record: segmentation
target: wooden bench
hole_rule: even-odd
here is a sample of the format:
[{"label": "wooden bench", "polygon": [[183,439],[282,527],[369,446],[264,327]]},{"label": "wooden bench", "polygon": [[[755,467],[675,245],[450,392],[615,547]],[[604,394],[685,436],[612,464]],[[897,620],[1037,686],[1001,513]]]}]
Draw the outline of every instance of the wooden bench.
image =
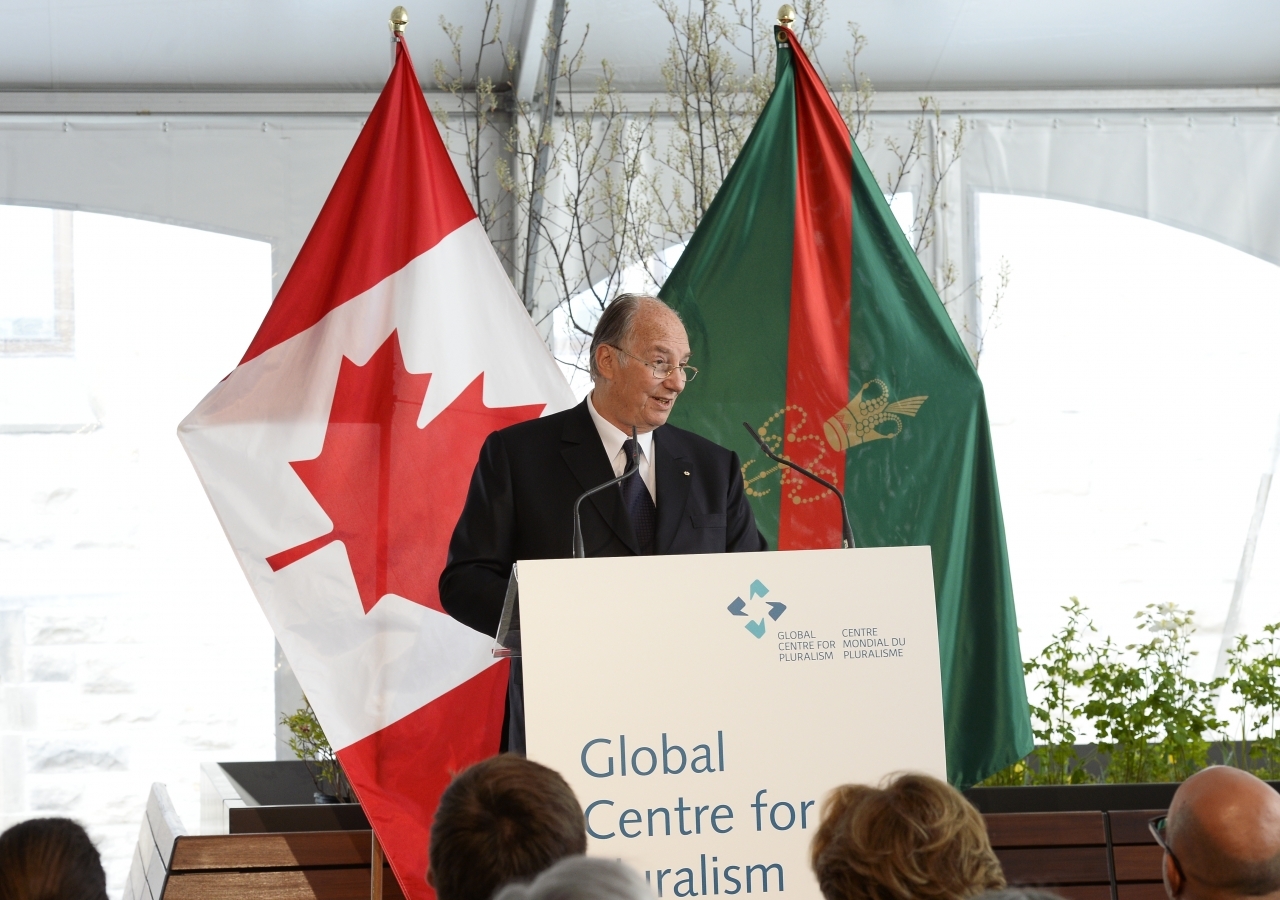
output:
[{"label": "wooden bench", "polygon": [[1059,812],[1055,813],[1018,813],[990,814],[985,817],[990,840],[1010,885],[1045,887],[1071,900],[1113,900],[1111,867],[1109,859],[1106,820],[1103,812]]},{"label": "wooden bench", "polygon": [[133,857],[129,876],[123,891],[123,900],[155,900],[161,896],[176,839],[187,834],[173,806],[165,785],[156,782],[150,789],[137,844]]},{"label": "wooden bench", "polygon": [[[372,833],[367,830],[189,836],[176,838],[165,887],[158,900],[339,900],[369,900],[371,892]],[[389,868],[384,862],[382,888],[385,900],[403,900],[403,895]]]},{"label": "wooden bench", "polygon": [[997,813],[984,815],[992,845],[1010,886],[1043,887],[1071,900],[1166,900],[1160,869],[1162,853],[1147,829],[1147,821],[1164,811],[1142,811],[1015,813]]},{"label": "wooden bench", "polygon": [[1115,873],[1117,884],[1117,900],[1167,900],[1161,873],[1163,852],[1150,833],[1147,823],[1150,819],[1164,814],[1166,810],[1141,810],[1137,811],[1113,811],[1109,813]]}]

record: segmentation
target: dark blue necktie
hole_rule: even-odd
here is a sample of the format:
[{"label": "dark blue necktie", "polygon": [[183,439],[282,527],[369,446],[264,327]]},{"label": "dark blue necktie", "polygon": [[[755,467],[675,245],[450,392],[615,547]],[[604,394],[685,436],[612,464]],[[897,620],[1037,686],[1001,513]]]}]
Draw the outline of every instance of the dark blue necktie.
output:
[{"label": "dark blue necktie", "polygon": [[[630,517],[640,550],[641,555],[653,555],[655,551],[656,523],[656,507],[638,470],[635,474],[621,483],[624,501]],[[624,443],[623,447],[629,468],[637,463],[639,449],[636,440],[628,438]]]}]

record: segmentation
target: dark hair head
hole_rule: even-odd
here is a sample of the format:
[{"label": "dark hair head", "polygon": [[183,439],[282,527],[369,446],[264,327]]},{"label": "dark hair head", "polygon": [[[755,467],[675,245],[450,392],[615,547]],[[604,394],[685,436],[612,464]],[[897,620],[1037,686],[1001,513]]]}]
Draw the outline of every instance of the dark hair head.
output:
[{"label": "dark hair head", "polygon": [[644,305],[653,304],[678,316],[665,302],[651,295],[640,293],[623,293],[615,297],[605,309],[595,327],[590,347],[590,373],[594,379],[600,375],[597,362],[597,350],[602,345],[620,347],[632,332],[636,315]]},{"label": "dark hair head", "polygon": [[993,852],[980,814],[960,793],[946,783],[926,775],[906,774],[895,778],[883,788],[849,784],[836,789],[824,805],[822,820],[812,844],[812,865],[826,900],[961,900],[1005,885],[1002,869]]},{"label": "dark hair head", "polygon": [[77,822],[64,818],[37,818],[16,824],[0,835],[0,897],[4,900],[106,900],[105,875],[98,851],[83,828]]},{"label": "dark hair head", "polygon": [[519,756],[504,754],[475,764],[458,775],[442,795],[431,828],[429,854],[431,880],[439,900],[489,900],[496,889],[511,882],[529,880],[564,857],[586,853],[585,817],[571,788],[557,772]]}]

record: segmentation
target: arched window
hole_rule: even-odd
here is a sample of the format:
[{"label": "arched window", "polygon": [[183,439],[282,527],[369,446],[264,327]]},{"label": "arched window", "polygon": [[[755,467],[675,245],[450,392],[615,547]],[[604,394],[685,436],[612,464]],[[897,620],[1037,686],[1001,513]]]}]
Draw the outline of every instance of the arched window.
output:
[{"label": "arched window", "polygon": [[200,762],[230,759],[269,759],[275,756],[272,636],[174,432],[180,419],[237,363],[272,298],[270,245],[262,242],[110,215],[0,206],[0,609],[0,681],[5,686],[0,761],[4,814],[12,820],[41,815],[67,815],[85,823],[102,850],[113,890],[124,882],[151,782],[164,781],[184,822],[200,822]]},{"label": "arched window", "polygon": [[[1059,607],[1075,594],[1087,604],[1102,635],[1111,634],[1122,645],[1138,637],[1133,616],[1148,603],[1172,601],[1197,613],[1198,678],[1211,675],[1266,470],[1273,465],[1280,401],[1280,268],[1215,241],[1151,221],[1088,206],[1023,196],[980,194],[978,199],[980,265],[987,285],[995,285],[1002,260],[1009,265],[1010,287],[992,315],[993,290],[983,292],[989,315],[980,366],[989,406],[1024,656],[1037,652],[1064,621]],[[1240,628],[1257,636],[1262,623],[1280,619],[1280,497],[1273,492],[1244,598]]]}]

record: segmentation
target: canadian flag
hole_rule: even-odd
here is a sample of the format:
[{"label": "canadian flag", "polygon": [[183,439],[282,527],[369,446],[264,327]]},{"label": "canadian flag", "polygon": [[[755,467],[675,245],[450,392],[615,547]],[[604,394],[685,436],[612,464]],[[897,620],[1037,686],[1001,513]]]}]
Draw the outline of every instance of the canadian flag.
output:
[{"label": "canadian flag", "polygon": [[425,880],[429,827],[439,797],[453,773],[498,751],[508,668],[491,657],[492,640],[455,622],[441,608],[436,585],[482,442],[492,430],[571,406],[573,395],[511,286],[449,159],[401,39],[394,69],[281,289],[241,363],[182,421],[178,432],[256,596],[366,811],[406,896],[432,898]]}]

